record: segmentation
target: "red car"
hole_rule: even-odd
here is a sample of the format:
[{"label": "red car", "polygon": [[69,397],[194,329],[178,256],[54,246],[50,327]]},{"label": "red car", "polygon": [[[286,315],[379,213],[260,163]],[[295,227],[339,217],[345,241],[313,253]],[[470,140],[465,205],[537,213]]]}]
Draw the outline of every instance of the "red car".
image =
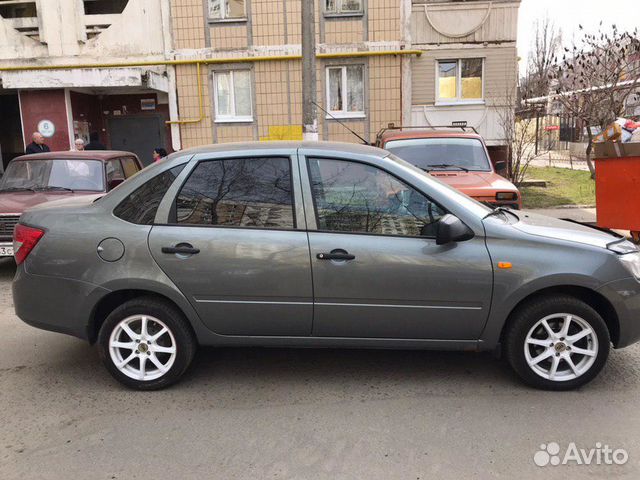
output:
[{"label": "red car", "polygon": [[522,197],[516,186],[497,173],[491,162],[483,139],[472,127],[395,127],[391,125],[378,134],[376,145],[392,153],[473,198],[492,207],[503,206],[518,209],[522,208]]},{"label": "red car", "polygon": [[13,159],[8,166],[0,182],[0,257],[13,256],[13,231],[22,212],[28,208],[42,203],[71,196],[105,193],[135,174],[143,168],[137,156],[131,152],[113,151],[84,151],[82,152],[54,152],[26,155]]}]

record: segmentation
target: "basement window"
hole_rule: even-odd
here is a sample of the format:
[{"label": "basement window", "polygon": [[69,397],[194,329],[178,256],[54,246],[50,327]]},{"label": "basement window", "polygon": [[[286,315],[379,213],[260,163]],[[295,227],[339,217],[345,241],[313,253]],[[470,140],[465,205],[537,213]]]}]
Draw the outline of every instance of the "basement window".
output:
[{"label": "basement window", "polygon": [[245,0],[208,0],[208,17],[210,21],[233,21],[246,20]]},{"label": "basement window", "polygon": [[363,14],[362,0],[325,0],[325,15],[330,16],[361,15]]},{"label": "basement window", "polygon": [[23,0],[0,0],[0,17],[6,19],[11,26],[16,30],[33,39],[39,42],[39,33],[36,2],[31,2]]}]

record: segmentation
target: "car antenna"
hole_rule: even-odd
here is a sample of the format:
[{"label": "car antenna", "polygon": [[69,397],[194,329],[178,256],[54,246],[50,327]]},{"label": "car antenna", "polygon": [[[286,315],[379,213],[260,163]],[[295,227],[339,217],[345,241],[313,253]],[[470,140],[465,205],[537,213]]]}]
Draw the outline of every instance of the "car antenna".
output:
[{"label": "car antenna", "polygon": [[333,119],[335,120],[342,126],[355,136],[362,141],[362,143],[366,145],[370,145],[370,143],[368,142],[361,136],[342,122],[337,118],[317,103],[313,101],[312,102],[315,106],[319,108]]}]

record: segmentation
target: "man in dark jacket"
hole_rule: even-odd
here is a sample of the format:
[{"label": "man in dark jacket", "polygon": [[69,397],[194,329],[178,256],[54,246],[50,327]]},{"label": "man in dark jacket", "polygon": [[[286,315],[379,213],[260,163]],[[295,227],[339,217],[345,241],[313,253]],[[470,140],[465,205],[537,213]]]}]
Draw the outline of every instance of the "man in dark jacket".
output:
[{"label": "man in dark jacket", "polygon": [[90,135],[90,142],[86,145],[84,149],[87,150],[106,150],[106,148],[99,140],[99,136],[98,132],[92,132]]},{"label": "man in dark jacket", "polygon": [[26,148],[26,154],[32,154],[36,153],[49,152],[50,148],[44,143],[45,139],[44,139],[43,135],[38,132],[34,132],[32,135],[32,141]]}]

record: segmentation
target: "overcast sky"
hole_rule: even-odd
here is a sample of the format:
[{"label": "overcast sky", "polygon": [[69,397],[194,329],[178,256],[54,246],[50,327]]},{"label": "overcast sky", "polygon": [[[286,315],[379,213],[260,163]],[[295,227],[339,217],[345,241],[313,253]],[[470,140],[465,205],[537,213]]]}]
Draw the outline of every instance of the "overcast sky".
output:
[{"label": "overcast sky", "polygon": [[542,18],[547,14],[563,32],[563,43],[570,46],[573,38],[579,39],[578,24],[582,24],[588,31],[596,31],[601,20],[607,25],[616,24],[620,30],[627,30],[632,31],[636,26],[640,27],[640,2],[635,1],[605,0],[522,0],[519,15],[518,51],[521,58],[520,70],[523,74],[535,32],[535,21]]}]

